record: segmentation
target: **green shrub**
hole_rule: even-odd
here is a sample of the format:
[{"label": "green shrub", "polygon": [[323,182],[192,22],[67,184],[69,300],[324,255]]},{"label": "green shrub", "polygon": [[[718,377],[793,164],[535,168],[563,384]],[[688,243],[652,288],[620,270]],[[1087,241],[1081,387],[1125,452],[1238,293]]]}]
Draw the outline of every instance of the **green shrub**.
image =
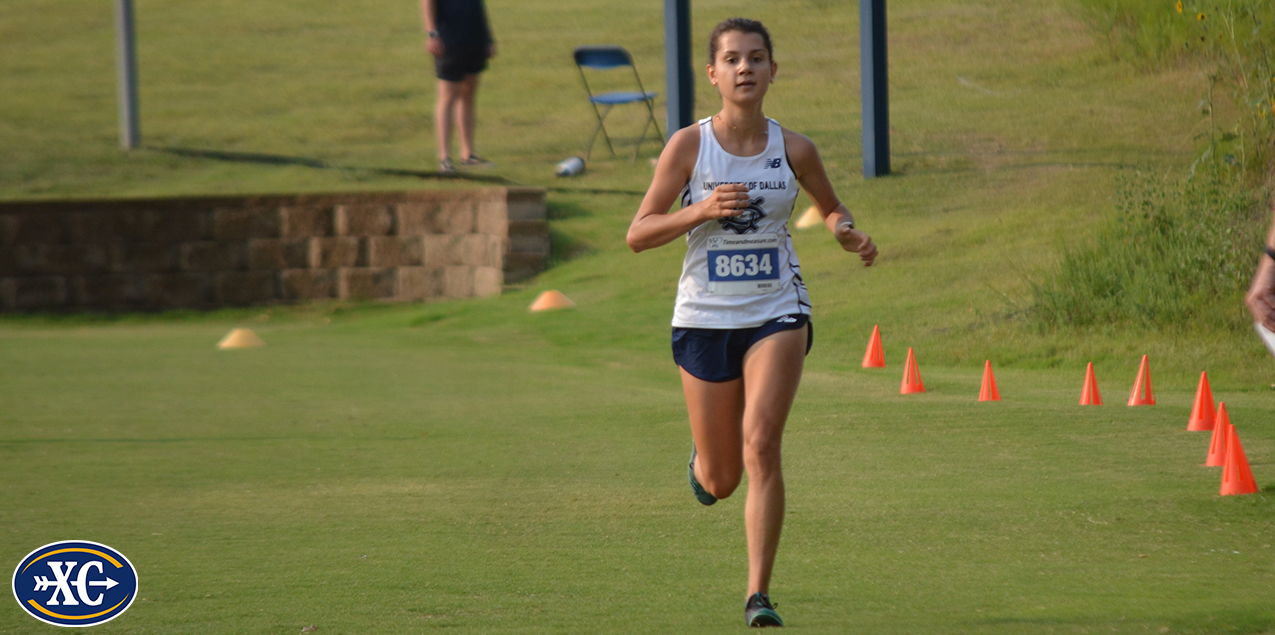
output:
[{"label": "green shrub", "polygon": [[1101,229],[1093,244],[1067,250],[1057,271],[1034,288],[1034,314],[1041,324],[1059,326],[1090,326],[1102,324],[1138,324],[1160,326],[1219,320],[1242,322],[1242,297],[1261,249],[1265,217],[1251,190],[1209,174],[1178,184],[1138,172],[1131,178],[1122,179],[1118,192],[1119,214]]},{"label": "green shrub", "polygon": [[1105,324],[1140,324],[1159,327],[1192,323],[1247,327],[1241,301],[1260,251],[1266,223],[1262,178],[1275,172],[1275,32],[1275,0],[1083,0],[1093,27],[1107,40],[1112,57],[1140,66],[1186,65],[1201,71],[1199,115],[1206,119],[1197,138],[1202,142],[1188,178],[1181,183],[1140,173],[1122,181],[1118,190],[1119,214],[1100,230],[1095,243],[1066,250],[1059,269],[1034,288],[1034,316],[1043,325],[1086,326]]}]

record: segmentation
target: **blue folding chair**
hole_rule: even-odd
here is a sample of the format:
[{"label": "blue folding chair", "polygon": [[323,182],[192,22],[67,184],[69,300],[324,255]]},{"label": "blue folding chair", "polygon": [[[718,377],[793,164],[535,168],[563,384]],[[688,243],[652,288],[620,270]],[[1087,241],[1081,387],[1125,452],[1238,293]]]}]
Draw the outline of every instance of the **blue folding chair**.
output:
[{"label": "blue folding chair", "polygon": [[[644,102],[648,110],[648,117],[638,139],[631,162],[635,161],[648,128],[654,124],[660,143],[664,143],[663,135],[654,116],[653,104],[657,93],[645,91],[630,54],[624,48],[617,46],[583,46],[575,49],[574,58],[581,75],[590,102],[593,106],[598,123],[590,139],[585,155],[587,161],[597,135],[601,132],[613,156],[615,152],[603,121],[615,105]],[[587,68],[598,71],[617,69],[624,67],[631,67],[638,91],[617,91],[595,94],[591,90],[584,69]],[[599,110],[599,105],[605,106],[604,110]]]}]

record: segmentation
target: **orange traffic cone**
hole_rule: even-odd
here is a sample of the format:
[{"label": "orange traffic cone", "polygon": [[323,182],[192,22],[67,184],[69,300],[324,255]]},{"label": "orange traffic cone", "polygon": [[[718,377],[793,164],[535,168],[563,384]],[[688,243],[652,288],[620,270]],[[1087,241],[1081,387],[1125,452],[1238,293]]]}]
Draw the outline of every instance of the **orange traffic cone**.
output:
[{"label": "orange traffic cone", "polygon": [[1099,390],[1097,385],[1092,362],[1088,364],[1080,401],[1080,405],[1103,405]]},{"label": "orange traffic cone", "polygon": [[1196,394],[1195,401],[1188,423],[1187,431],[1210,431],[1214,429],[1216,414],[1212,395],[1206,372],[1202,372]]},{"label": "orange traffic cone", "polygon": [[1228,426],[1227,450],[1220,491],[1220,495],[1239,495],[1256,493],[1258,489],[1250,467],[1234,426]]},{"label": "orange traffic cone", "polygon": [[1128,406],[1155,405],[1151,382],[1148,357],[1145,353],[1142,359],[1138,375],[1132,390],[1127,404]]},{"label": "orange traffic cone", "polygon": [[1227,452],[1227,437],[1230,424],[1224,401],[1218,404],[1215,423],[1205,466],[1214,467],[1224,466]]},{"label": "orange traffic cone", "polygon": [[913,349],[909,348],[904,370],[900,394],[923,393],[925,391],[914,354]]},{"label": "orange traffic cone", "polygon": [[542,293],[529,308],[530,311],[535,312],[557,309],[570,308],[576,304],[560,292],[556,290],[550,290]]},{"label": "orange traffic cone", "polygon": [[862,362],[862,368],[884,368],[885,365],[879,329],[879,325],[875,325]]},{"label": "orange traffic cone", "polygon": [[980,402],[987,401],[1001,401],[990,361],[986,360],[982,384],[979,399]]}]

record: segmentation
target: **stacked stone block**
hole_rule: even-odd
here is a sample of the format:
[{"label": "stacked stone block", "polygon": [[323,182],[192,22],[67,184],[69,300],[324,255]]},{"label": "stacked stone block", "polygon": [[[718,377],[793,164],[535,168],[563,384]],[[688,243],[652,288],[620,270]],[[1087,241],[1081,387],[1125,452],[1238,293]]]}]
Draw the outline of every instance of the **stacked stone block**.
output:
[{"label": "stacked stone block", "polygon": [[148,310],[232,306],[331,299],[418,301],[435,298],[460,298],[498,295],[504,283],[523,280],[543,270],[550,252],[543,190],[524,188],[487,188],[463,191],[26,203],[0,203],[0,310]]}]

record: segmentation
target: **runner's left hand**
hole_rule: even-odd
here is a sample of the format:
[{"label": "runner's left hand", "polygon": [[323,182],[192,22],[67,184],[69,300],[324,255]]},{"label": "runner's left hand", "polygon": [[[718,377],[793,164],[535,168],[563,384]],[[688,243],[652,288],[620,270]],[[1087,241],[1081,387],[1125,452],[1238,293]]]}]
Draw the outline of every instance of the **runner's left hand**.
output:
[{"label": "runner's left hand", "polygon": [[869,235],[864,232],[851,228],[848,223],[840,223],[834,234],[836,239],[846,251],[857,252],[865,267],[872,266],[878,254],[877,248]]}]

